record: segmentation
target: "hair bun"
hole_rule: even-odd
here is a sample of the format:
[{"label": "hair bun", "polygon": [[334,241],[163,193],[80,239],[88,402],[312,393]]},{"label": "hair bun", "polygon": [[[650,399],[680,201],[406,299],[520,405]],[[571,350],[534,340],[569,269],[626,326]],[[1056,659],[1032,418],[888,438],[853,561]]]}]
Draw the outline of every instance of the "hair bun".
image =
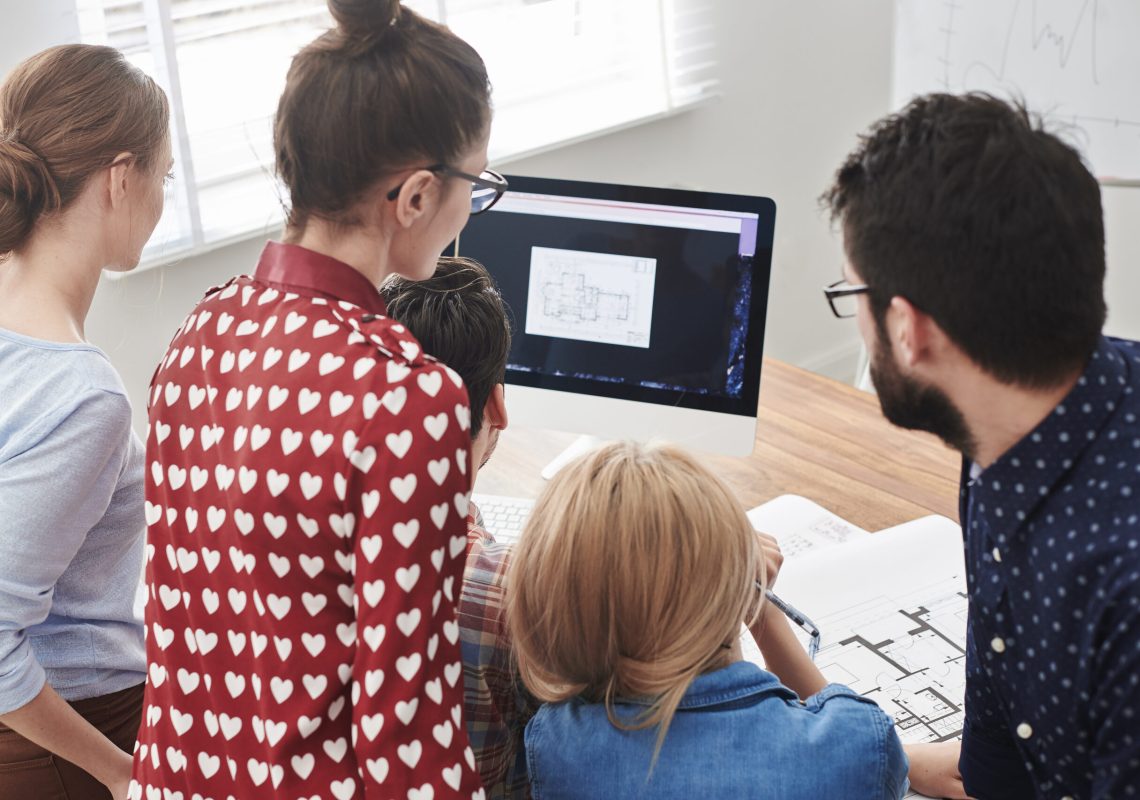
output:
[{"label": "hair bun", "polygon": [[0,256],[21,247],[41,214],[58,208],[60,204],[59,190],[44,160],[32,150],[18,141],[14,135],[0,134]]},{"label": "hair bun", "polygon": [[400,0],[328,0],[329,9],[345,38],[373,41],[387,33],[399,20],[402,10]]}]

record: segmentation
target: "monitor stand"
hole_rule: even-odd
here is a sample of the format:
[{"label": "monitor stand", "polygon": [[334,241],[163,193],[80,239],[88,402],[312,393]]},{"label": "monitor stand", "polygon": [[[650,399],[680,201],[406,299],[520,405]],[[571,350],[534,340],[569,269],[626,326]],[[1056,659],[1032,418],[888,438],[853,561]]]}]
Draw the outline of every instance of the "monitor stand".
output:
[{"label": "monitor stand", "polygon": [[546,480],[550,480],[565,466],[578,457],[596,449],[603,444],[604,440],[591,435],[581,435],[542,469],[541,476]]}]

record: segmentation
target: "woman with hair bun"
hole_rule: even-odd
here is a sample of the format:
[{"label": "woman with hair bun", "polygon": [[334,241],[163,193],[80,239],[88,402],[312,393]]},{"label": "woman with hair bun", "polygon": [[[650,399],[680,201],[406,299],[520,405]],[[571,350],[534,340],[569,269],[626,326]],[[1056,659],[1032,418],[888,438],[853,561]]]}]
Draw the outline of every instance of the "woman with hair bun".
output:
[{"label": "woman with hair bun", "polygon": [[[523,682],[545,704],[527,725],[524,742],[535,800],[770,798],[774,800],[897,800],[907,793],[907,760],[890,718],[873,702],[840,685],[827,685],[792,631],[786,616],[763,600],[781,561],[774,540],[757,535],[730,489],[691,456],[677,449],[616,442],[581,458],[555,475],[538,500],[517,545],[508,574],[507,618]],[[742,621],[749,625],[771,672],[743,660],[739,638]]]},{"label": "woman with hair bun", "polygon": [[293,60],[275,120],[276,168],[290,198],[284,241],[268,243],[253,275],[238,277],[206,294],[178,331],[151,383],[147,483],[149,537],[155,552],[148,566],[146,623],[154,638],[132,796],[339,798],[481,798],[483,793],[463,722],[463,686],[456,611],[464,562],[470,473],[470,409],[461,378],[427,355],[407,329],[388,318],[378,287],[391,273],[418,281],[433,275],[437,259],[473,214],[490,207],[507,185],[485,167],[491,109],[487,73],[476,51],[449,31],[390,0],[329,0],[336,26],[305,47]]},{"label": "woman with hair bun", "polygon": [[157,85],[112,48],[76,45],[51,48],[21,63],[0,86],[0,798],[122,798],[127,795],[133,747],[140,719],[146,665],[143,626],[133,610],[144,553],[143,449],[131,427],[131,410],[125,389],[105,353],[85,341],[84,324],[102,269],[127,270],[135,266],[163,208],[163,179],[171,167],[167,100]]}]

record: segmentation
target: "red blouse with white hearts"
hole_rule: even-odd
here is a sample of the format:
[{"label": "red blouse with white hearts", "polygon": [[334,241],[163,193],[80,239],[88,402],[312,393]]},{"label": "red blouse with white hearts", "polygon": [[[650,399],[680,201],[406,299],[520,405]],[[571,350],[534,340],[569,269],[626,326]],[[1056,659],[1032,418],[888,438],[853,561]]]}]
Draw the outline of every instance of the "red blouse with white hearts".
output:
[{"label": "red blouse with white hearts", "polygon": [[207,294],[178,331],[152,381],[147,451],[148,593],[146,610],[149,674],[130,797],[157,800],[201,798],[482,798],[483,792],[462,721],[463,687],[456,609],[465,556],[470,416],[465,389],[455,372],[425,356],[415,338],[384,314],[383,302],[368,280],[349,266],[299,247],[270,243],[253,277],[239,277]]}]

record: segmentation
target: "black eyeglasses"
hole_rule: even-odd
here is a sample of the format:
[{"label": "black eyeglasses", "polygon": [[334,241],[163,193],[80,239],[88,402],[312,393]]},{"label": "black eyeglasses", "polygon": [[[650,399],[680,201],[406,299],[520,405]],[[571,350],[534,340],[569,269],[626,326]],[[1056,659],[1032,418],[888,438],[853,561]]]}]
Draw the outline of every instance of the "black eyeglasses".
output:
[{"label": "black eyeglasses", "polygon": [[846,279],[842,279],[823,288],[825,296],[834,315],[838,318],[847,318],[854,317],[857,312],[857,303],[854,298],[859,295],[869,293],[870,287],[866,285],[851,285]]},{"label": "black eyeglasses", "polygon": [[[471,182],[471,215],[477,215],[490,209],[502,196],[508,189],[508,182],[501,174],[489,169],[485,170],[478,176],[470,175],[440,163],[424,167],[428,171],[443,176],[457,177]],[[387,195],[388,200],[395,200],[403,187],[403,182],[390,191]]]}]

